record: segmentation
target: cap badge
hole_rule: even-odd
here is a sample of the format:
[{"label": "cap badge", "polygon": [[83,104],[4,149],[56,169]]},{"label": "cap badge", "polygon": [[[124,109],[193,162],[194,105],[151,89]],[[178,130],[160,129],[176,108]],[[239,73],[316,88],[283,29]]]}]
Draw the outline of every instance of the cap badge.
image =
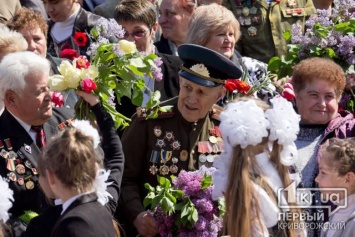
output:
[{"label": "cap badge", "polygon": [[196,64],[194,65],[189,69],[192,70],[194,72],[206,77],[210,77],[208,69],[204,66],[206,65],[200,64]]}]

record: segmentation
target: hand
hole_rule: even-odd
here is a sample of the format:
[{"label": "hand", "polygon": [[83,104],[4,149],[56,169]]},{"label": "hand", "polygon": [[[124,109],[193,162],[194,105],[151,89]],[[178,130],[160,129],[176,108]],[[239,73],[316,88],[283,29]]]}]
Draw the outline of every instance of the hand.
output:
[{"label": "hand", "polygon": [[93,94],[91,93],[87,93],[83,91],[76,91],[76,93],[80,96],[87,102],[91,105],[89,106],[93,106],[100,102],[99,98]]},{"label": "hand", "polygon": [[140,213],[135,219],[133,223],[139,234],[144,237],[152,237],[158,234],[158,228],[154,218],[152,215],[145,211],[145,212]]}]

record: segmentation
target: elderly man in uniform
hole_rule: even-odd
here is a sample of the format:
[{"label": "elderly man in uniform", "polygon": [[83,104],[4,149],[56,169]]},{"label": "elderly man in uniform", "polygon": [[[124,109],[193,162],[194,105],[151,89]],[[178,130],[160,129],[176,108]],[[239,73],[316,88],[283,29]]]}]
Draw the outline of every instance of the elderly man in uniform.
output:
[{"label": "elderly man in uniform", "polygon": [[304,26],[304,23],[309,16],[316,13],[312,0],[223,0],[223,5],[232,11],[239,22],[241,27],[241,37],[237,44],[238,51],[242,56],[246,56],[257,59],[266,63],[273,57],[285,55],[287,48],[287,43],[282,34],[287,30],[291,30],[292,24],[299,23]]},{"label": "elderly man in uniform", "polygon": [[183,62],[179,73],[180,79],[180,91],[175,105],[170,112],[161,113],[157,119],[146,119],[148,111],[140,110],[124,133],[122,140],[124,152],[126,159],[122,184],[121,202],[124,214],[142,236],[153,236],[158,233],[158,229],[152,216],[147,214],[143,206],[143,200],[147,193],[144,187],[144,183],[149,183],[155,187],[157,183],[157,175],[168,177],[172,174],[176,175],[182,170],[196,170],[201,165],[212,165],[214,156],[221,152],[222,140],[218,127],[219,123],[218,114],[218,108],[214,104],[224,97],[226,90],[224,86],[225,79],[240,78],[242,73],[240,68],[223,55],[202,46],[191,44],[183,44],[178,49],[178,53]]},{"label": "elderly man in uniform", "polygon": [[46,141],[57,133],[68,124],[68,119],[75,117],[73,111],[65,108],[52,108],[51,97],[48,85],[50,66],[48,60],[32,52],[17,52],[6,55],[2,60],[0,64],[0,100],[4,102],[5,109],[0,118],[0,175],[8,180],[10,188],[14,191],[14,201],[13,206],[10,210],[11,220],[15,220],[26,211],[30,210],[39,213],[45,208],[45,201],[38,186],[38,175],[36,169],[41,147],[45,146]]}]

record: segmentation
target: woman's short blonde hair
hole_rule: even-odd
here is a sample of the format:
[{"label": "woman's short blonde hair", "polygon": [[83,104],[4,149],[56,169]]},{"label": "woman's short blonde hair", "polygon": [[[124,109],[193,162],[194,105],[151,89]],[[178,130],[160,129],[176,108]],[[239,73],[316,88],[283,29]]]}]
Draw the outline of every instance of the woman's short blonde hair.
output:
[{"label": "woman's short blonde hair", "polygon": [[233,29],[236,43],[240,37],[240,26],[238,20],[234,16],[232,12],[223,6],[214,3],[206,5],[203,5],[197,8],[193,13],[189,22],[189,27],[187,36],[186,43],[190,43],[205,46],[208,42],[213,34],[221,29],[231,26]]}]

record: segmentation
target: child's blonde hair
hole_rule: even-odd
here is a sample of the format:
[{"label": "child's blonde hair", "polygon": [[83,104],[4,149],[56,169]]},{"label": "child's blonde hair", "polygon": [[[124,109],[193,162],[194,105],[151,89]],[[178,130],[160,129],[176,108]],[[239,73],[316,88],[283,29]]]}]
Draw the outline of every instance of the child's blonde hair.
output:
[{"label": "child's blonde hair", "polygon": [[[269,140],[266,136],[259,144],[254,146],[250,145],[243,149],[240,145],[235,146],[232,153],[231,162],[225,196],[227,209],[224,220],[224,229],[227,234],[233,237],[248,237],[252,236],[252,226],[251,221],[253,218],[252,213],[256,213],[256,221],[262,225],[262,221],[260,215],[261,212],[257,195],[251,184],[253,181],[266,191],[273,202],[277,203],[277,198],[273,190],[267,183],[265,179],[257,162],[256,163],[255,155],[263,152],[268,145]],[[282,149],[282,145],[279,145],[276,140],[272,144],[272,150],[269,154],[270,160],[275,167],[281,179],[283,186],[286,187],[291,184],[288,167],[281,163],[280,153]],[[260,100],[255,100],[256,104],[265,111],[271,107],[268,104]],[[289,229],[287,234],[286,231],[283,236],[296,236],[296,229]],[[290,212],[300,212],[299,209],[290,209]],[[248,99],[239,99],[239,101],[245,101]],[[299,222],[299,220],[294,220],[291,222]],[[279,230],[283,232],[287,230]]]},{"label": "child's blonde hair", "polygon": [[78,129],[66,129],[63,133],[51,140],[47,147],[45,147],[43,154],[39,161],[38,168],[41,175],[45,175],[47,169],[53,172],[62,183],[68,188],[73,189],[81,193],[89,190],[92,186],[96,176],[96,170],[95,166],[97,153],[93,145],[93,137],[85,135]]}]

